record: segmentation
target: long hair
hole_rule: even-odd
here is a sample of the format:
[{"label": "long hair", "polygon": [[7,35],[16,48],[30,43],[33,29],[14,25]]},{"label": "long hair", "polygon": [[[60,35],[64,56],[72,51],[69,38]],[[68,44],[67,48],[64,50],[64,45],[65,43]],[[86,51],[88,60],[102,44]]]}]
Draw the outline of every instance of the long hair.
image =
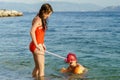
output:
[{"label": "long hair", "polygon": [[44,28],[46,31],[47,27],[47,19],[44,19],[44,14],[50,14],[48,13],[53,12],[53,10],[50,4],[46,3],[42,5],[39,11],[38,16],[41,18],[43,30]]}]

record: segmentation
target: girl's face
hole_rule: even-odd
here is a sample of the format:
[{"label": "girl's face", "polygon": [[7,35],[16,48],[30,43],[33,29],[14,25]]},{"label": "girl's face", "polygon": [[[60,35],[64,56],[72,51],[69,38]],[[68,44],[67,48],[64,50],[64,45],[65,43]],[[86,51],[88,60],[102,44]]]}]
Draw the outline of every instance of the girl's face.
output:
[{"label": "girl's face", "polygon": [[70,66],[75,67],[77,64],[77,62],[75,61],[70,61],[69,64]]},{"label": "girl's face", "polygon": [[53,13],[51,12],[47,14],[46,13],[42,14],[44,15],[44,19],[47,19],[49,17],[51,17],[49,16]]},{"label": "girl's face", "polygon": [[74,56],[71,56],[70,60],[69,61],[69,65],[73,67],[75,67],[77,62]]}]

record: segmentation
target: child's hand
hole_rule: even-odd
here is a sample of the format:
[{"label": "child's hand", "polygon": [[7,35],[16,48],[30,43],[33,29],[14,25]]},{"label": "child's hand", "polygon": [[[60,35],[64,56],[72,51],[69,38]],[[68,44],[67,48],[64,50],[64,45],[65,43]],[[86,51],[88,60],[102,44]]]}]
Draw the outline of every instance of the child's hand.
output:
[{"label": "child's hand", "polygon": [[66,68],[63,67],[60,71],[62,73],[66,72]]}]

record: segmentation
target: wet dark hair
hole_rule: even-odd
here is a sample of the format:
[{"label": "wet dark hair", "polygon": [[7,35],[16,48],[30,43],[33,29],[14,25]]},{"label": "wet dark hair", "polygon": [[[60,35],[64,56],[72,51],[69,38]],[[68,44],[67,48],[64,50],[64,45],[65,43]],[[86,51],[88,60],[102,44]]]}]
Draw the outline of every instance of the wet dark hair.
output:
[{"label": "wet dark hair", "polygon": [[43,29],[45,29],[46,31],[47,27],[47,19],[44,19],[44,14],[50,14],[48,13],[53,12],[53,10],[50,4],[46,3],[42,5],[39,11],[38,15],[41,19],[42,21],[42,25]]}]

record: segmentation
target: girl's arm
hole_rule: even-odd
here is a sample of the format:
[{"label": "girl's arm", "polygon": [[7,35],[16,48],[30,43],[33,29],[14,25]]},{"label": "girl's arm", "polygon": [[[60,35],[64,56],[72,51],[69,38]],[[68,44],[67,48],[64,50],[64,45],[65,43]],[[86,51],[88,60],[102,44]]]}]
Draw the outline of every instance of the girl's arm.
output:
[{"label": "girl's arm", "polygon": [[39,44],[38,46],[36,39],[35,32],[35,31],[38,25],[42,24],[40,20],[41,19],[38,19],[37,17],[33,19],[32,26],[30,32],[30,33],[32,40],[34,43],[36,47],[36,48],[40,50]]}]

